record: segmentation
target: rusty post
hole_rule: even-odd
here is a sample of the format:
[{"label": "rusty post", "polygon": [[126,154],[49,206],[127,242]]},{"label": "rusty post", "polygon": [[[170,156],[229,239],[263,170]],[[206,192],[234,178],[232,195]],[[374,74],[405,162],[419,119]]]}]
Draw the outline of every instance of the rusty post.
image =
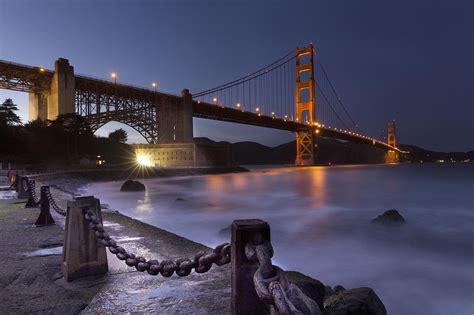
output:
[{"label": "rusty post", "polygon": [[50,210],[50,206],[49,201],[47,197],[47,193],[49,189],[49,186],[41,186],[40,208],[40,214],[35,224],[37,226],[42,226],[55,224],[55,222],[51,215]]},{"label": "rusty post", "polygon": [[261,301],[256,292],[253,281],[253,277],[258,267],[258,261],[252,262],[247,259],[245,252],[245,247],[247,243],[252,242],[257,234],[262,235],[264,241],[270,241],[270,228],[267,222],[257,219],[248,219],[246,220],[235,220],[232,224],[231,253],[231,269],[231,311],[233,315],[252,314],[270,314],[270,307]]},{"label": "rusty post", "polygon": [[98,240],[94,232],[90,227],[84,216],[86,209],[92,210],[99,219],[102,225],[100,201],[92,196],[79,197],[67,202],[67,211],[63,246],[62,265],[62,271],[66,281],[72,281],[79,278],[88,276],[104,274],[108,273],[108,267],[106,249]]}]

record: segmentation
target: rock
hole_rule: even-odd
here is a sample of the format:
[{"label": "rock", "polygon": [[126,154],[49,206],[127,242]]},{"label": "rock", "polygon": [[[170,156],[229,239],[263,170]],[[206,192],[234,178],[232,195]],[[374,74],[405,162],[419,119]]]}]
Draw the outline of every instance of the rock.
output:
[{"label": "rock", "polygon": [[373,290],[367,287],[346,290],[342,290],[328,297],[324,301],[324,315],[386,315],[387,313],[385,306]]},{"label": "rock", "polygon": [[325,309],[324,308],[323,302],[326,291],[325,285],[321,282],[317,280],[303,274],[299,272],[293,271],[286,271],[289,281],[299,287],[303,293],[316,302],[321,310]]},{"label": "rock", "polygon": [[387,224],[392,225],[397,224],[401,224],[405,223],[405,220],[397,210],[393,209],[391,209],[378,216],[369,222],[372,222],[370,223]]},{"label": "rock", "polygon": [[120,191],[145,191],[145,185],[138,181],[130,180],[126,180],[121,187]]},{"label": "rock", "polygon": [[335,286],[333,291],[334,293],[338,293],[342,291],[346,290],[343,286],[339,285],[338,285],[336,286]]}]

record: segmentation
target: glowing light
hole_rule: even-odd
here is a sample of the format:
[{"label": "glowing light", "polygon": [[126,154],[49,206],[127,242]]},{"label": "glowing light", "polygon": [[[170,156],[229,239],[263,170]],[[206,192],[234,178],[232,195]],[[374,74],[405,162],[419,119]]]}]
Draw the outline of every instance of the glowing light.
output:
[{"label": "glowing light", "polygon": [[237,108],[240,108],[241,106],[240,102],[239,104],[238,102],[236,105]]},{"label": "glowing light", "polygon": [[215,96],[213,99],[214,104],[215,103],[217,102],[217,98]]},{"label": "glowing light", "polygon": [[41,67],[42,68],[39,68],[40,73],[41,72],[44,72],[45,70],[45,69]]},{"label": "glowing light", "polygon": [[111,77],[115,79],[117,76],[118,75],[114,72],[112,72],[111,75]]},{"label": "glowing light", "polygon": [[150,167],[154,166],[154,163],[151,161],[149,156],[147,155],[142,154],[138,154],[136,157],[137,161],[138,164],[142,166]]},{"label": "glowing light", "polygon": [[256,112],[259,112],[260,110],[260,108],[258,107],[256,107]]},{"label": "glowing light", "polygon": [[318,129],[317,128],[316,133],[319,134],[320,130]]}]

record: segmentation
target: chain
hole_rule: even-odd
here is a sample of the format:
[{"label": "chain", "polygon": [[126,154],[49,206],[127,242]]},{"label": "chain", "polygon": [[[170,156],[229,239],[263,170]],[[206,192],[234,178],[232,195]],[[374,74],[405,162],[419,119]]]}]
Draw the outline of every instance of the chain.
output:
[{"label": "chain", "polygon": [[141,272],[147,271],[151,275],[156,275],[160,274],[165,277],[170,277],[175,273],[181,277],[188,276],[192,271],[193,268],[196,273],[204,273],[210,270],[213,264],[220,266],[227,264],[231,261],[230,252],[231,248],[229,243],[224,243],[215,247],[211,253],[200,252],[195,255],[193,259],[186,258],[182,258],[175,260],[164,260],[160,262],[157,260],[148,260],[143,257],[137,257],[134,253],[129,253],[122,247],[117,245],[116,241],[111,238],[109,234],[104,231],[103,226],[98,218],[91,209],[85,208],[84,218],[89,223],[89,227],[92,229],[102,245],[106,246],[112,254],[116,255],[118,259],[123,260],[129,267],[134,267]]},{"label": "chain", "polygon": [[59,207],[56,203],[50,191],[50,189],[47,189],[46,194],[46,196],[50,205],[56,212],[62,216],[66,216],[67,211]]},{"label": "chain", "polygon": [[271,258],[273,257],[273,247],[269,241],[263,241],[261,235],[257,234],[253,242],[249,242],[245,247],[245,252],[246,256],[249,261],[258,262],[259,266],[254,275],[253,280],[256,292],[261,301],[274,307],[278,314],[304,315],[309,314],[322,314],[316,302],[307,296],[295,285],[289,282],[288,278],[284,270],[272,264]]},{"label": "chain", "polygon": [[37,197],[36,192],[36,188],[35,181],[33,180],[28,180],[28,183],[30,195],[32,198],[35,204],[39,204],[40,202],[40,198]]}]

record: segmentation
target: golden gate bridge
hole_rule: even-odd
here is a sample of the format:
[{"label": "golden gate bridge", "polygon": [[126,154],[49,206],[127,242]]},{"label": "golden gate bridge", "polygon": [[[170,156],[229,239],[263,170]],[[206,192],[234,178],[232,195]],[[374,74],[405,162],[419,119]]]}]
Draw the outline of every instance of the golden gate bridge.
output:
[{"label": "golden gate bridge", "polygon": [[0,60],[0,88],[21,91],[29,93],[29,119],[55,119],[59,114],[76,113],[85,117],[90,122],[94,132],[110,121],[117,121],[128,125],[140,133],[149,144],[189,143],[193,141],[193,117],[245,124],[290,131],[296,133],[297,153],[295,161],[297,165],[311,165],[315,163],[313,137],[325,137],[366,144],[384,149],[398,160],[398,153],[402,152],[396,145],[395,123],[390,121],[386,142],[366,135],[353,118],[339,96],[312,44],[306,47],[294,49],[273,62],[249,74],[209,89],[191,94],[188,90],[184,89],[180,96],[120,83],[74,74],[74,70],[68,60],[60,58],[56,61],[54,71]]}]

